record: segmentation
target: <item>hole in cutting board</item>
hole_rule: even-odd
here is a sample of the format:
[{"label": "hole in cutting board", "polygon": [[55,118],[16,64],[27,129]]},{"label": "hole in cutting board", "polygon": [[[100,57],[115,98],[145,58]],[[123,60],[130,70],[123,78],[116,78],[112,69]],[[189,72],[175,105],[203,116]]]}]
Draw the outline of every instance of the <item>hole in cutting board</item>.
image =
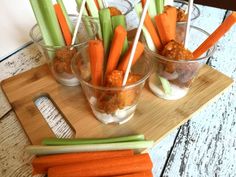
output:
[{"label": "hole in cutting board", "polygon": [[67,138],[74,137],[75,133],[74,131],[66,121],[63,116],[50,99],[46,94],[35,99],[34,102],[36,106],[39,110],[53,132],[56,136],[58,138]]}]

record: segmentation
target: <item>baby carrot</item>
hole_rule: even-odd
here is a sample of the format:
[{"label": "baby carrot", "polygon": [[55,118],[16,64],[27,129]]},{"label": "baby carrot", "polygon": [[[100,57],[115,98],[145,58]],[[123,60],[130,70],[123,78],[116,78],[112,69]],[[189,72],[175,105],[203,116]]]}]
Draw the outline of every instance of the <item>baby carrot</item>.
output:
[{"label": "baby carrot", "polygon": [[232,12],[224,21],[207,39],[193,52],[194,58],[198,58],[204,53],[218,41],[236,22],[236,12]]},{"label": "baby carrot", "polygon": [[155,15],[155,20],[157,28],[162,44],[164,45],[170,41],[175,39],[176,27],[176,21],[177,15],[176,8],[174,7],[168,7],[165,12],[156,16]]},{"label": "baby carrot", "polygon": [[134,155],[134,152],[131,150],[123,150],[119,151],[108,151],[92,152],[88,152],[74,153],[64,154],[50,155],[37,157],[32,160],[33,172],[33,174],[45,174],[49,168],[61,165],[63,165],[75,163],[82,162],[99,159],[111,158],[116,157],[129,156]]},{"label": "baby carrot", "polygon": [[135,173],[125,175],[113,176],[114,177],[153,177],[153,175],[151,171],[145,171],[141,172]]},{"label": "baby carrot", "polygon": [[121,157],[118,157],[103,159],[94,160],[83,162],[55,167],[49,168],[48,173],[48,177],[75,177],[84,176],[82,177],[89,176],[111,176],[128,174],[151,170],[152,168],[152,163],[150,158],[148,154],[139,154],[137,155]]},{"label": "baby carrot", "polygon": [[[127,68],[130,57],[131,52],[132,48],[132,45],[131,45],[128,50],[125,54],[118,66],[118,70],[124,71],[125,72]],[[140,42],[138,42],[134,57],[133,62],[132,60],[132,65],[136,63],[136,62],[142,54],[144,50],[144,45]]]},{"label": "baby carrot", "polygon": [[68,25],[65,17],[61,8],[59,4],[55,4],[54,7],[55,12],[59,23],[61,28],[61,30],[63,34],[64,39],[66,43],[66,45],[70,45],[72,40],[72,35],[71,37],[70,29]]},{"label": "baby carrot", "polygon": [[124,43],[127,36],[127,33],[125,29],[120,25],[115,28],[115,29],[109,54],[105,75],[105,76],[111,72],[116,69],[119,59],[121,55]]},{"label": "baby carrot", "polygon": [[88,50],[90,62],[91,72],[92,80],[92,84],[97,86],[102,84],[103,74],[103,70],[104,54],[104,50],[102,42],[99,40],[90,40],[88,43]]}]

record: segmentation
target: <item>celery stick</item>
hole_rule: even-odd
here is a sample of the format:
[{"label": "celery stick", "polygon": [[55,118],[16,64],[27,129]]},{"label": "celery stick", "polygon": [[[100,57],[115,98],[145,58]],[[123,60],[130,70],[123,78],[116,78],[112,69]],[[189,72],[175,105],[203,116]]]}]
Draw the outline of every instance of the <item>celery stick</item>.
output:
[{"label": "celery stick", "polygon": [[30,153],[30,154],[41,155],[57,154],[64,153],[82,152],[97,151],[116,150],[135,149],[141,149],[148,148],[152,147],[154,142],[152,141],[133,141],[131,142],[123,142],[115,143],[101,144],[97,144],[77,145],[57,146],[49,146],[33,145],[26,147],[26,151]]},{"label": "celery stick", "polygon": [[[106,8],[99,11],[99,16],[102,32],[103,42],[105,53],[105,57],[106,59],[109,54],[109,51],[112,38],[113,34],[112,26],[111,22],[110,11],[108,8]],[[106,60],[105,63],[106,65]]]},{"label": "celery stick", "polygon": [[89,12],[90,13],[92,17],[94,17],[98,18],[99,17],[99,13],[96,5],[94,1],[95,0],[88,0],[86,1]]},{"label": "celery stick", "polygon": [[[98,20],[98,24],[97,22],[98,28],[98,35],[99,39],[102,39],[102,35],[101,28],[99,20],[99,15],[98,10],[94,1],[95,0],[87,0],[86,3],[88,9],[91,16],[94,17],[94,20]],[[82,2],[82,0],[76,0],[78,7],[80,7]]]},{"label": "celery stick", "polygon": [[156,48],[154,43],[149,32],[148,31],[145,26],[143,26],[142,31],[147,44],[148,48],[154,52],[156,52]]},{"label": "celery stick", "polygon": [[57,0],[57,2],[60,6],[63,12],[63,14],[66,20],[67,24],[69,27],[71,34],[73,34],[74,28],[74,27],[72,23],[70,18],[69,17],[63,2],[63,0]]},{"label": "celery stick", "polygon": [[[88,18],[83,18],[83,22],[87,31],[87,32],[89,36],[93,36],[93,32],[91,28],[90,21],[89,23]],[[76,0],[77,8],[80,9],[82,2],[82,0]],[[88,16],[87,10],[85,9],[84,8],[83,14],[84,16]]]},{"label": "celery stick", "polygon": [[163,89],[166,95],[167,94],[168,95],[172,93],[172,90],[170,84],[168,80],[160,76],[159,77],[159,78],[161,82]]},{"label": "celery stick", "polygon": [[[127,29],[125,17],[124,15],[119,15],[111,17],[113,30],[113,32],[118,25],[122,25],[125,29]],[[128,42],[127,37],[126,37],[122,51],[121,56],[127,51],[128,47]]]},{"label": "celery stick", "polygon": [[162,13],[163,13],[164,8],[164,4],[163,0],[156,0],[157,16],[158,15]]},{"label": "celery stick", "polygon": [[97,0],[99,5],[100,10],[101,9],[105,8],[103,4],[102,0]]},{"label": "celery stick", "polygon": [[[53,5],[51,2],[51,0],[40,0],[39,3],[39,7],[41,11],[44,21],[46,25],[47,30],[49,31],[49,35],[51,36],[53,44],[51,45],[56,46],[64,46],[65,44],[64,40],[59,23],[58,23],[56,14],[55,13]],[[30,0],[32,1],[34,0]]]},{"label": "celery stick", "polygon": [[113,138],[109,138],[93,139],[80,139],[58,138],[45,138],[42,142],[43,145],[72,145],[89,144],[96,144],[109,143],[122,142],[135,141],[139,141],[144,140],[144,135],[133,135],[131,136],[117,137]]},{"label": "celery stick", "polygon": [[40,29],[41,33],[42,36],[45,44],[48,45],[53,45],[53,44],[52,35],[51,37],[50,32],[47,28],[47,25],[44,20],[43,14],[40,8],[39,4],[40,4],[38,0],[30,0],[31,5],[36,19]]},{"label": "celery stick", "polygon": [[150,0],[149,9],[148,7],[148,12],[152,20],[154,19],[154,18],[157,14],[157,9],[156,5],[155,0]]}]

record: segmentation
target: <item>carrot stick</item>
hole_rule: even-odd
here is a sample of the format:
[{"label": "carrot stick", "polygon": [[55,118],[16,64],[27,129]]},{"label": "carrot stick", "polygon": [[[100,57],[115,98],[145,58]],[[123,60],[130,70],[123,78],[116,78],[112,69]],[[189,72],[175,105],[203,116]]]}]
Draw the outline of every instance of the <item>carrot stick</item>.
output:
[{"label": "carrot stick", "polygon": [[175,39],[176,27],[176,19],[177,17],[176,12],[176,8],[174,7],[168,7],[165,12],[156,16],[155,15],[155,20],[157,28],[161,41],[163,45],[167,44],[170,40],[174,40]]},{"label": "carrot stick", "polygon": [[88,49],[90,61],[91,72],[92,80],[92,84],[95,85],[101,85],[103,77],[103,70],[104,54],[104,50],[102,42],[98,40],[90,40],[88,44]]},{"label": "carrot stick", "polygon": [[94,0],[95,3],[98,10],[100,9],[99,6],[98,0]]},{"label": "carrot stick", "polygon": [[111,72],[116,69],[119,59],[121,55],[125,40],[127,36],[127,32],[126,32],[125,28],[124,28],[120,25],[115,28],[114,35],[112,41],[112,42],[108,59],[107,67],[106,68],[106,72],[105,76],[107,76]]},{"label": "carrot stick", "polygon": [[[131,45],[128,50],[125,54],[118,66],[118,70],[121,70],[125,72],[127,68],[130,57],[131,52],[132,48],[132,45]],[[132,60],[132,65],[136,63],[136,62],[142,54],[144,50],[144,45],[140,42],[138,42],[134,57],[133,62]]]},{"label": "carrot stick", "polygon": [[72,35],[71,37],[70,29],[68,25],[65,17],[61,8],[59,4],[55,4],[54,7],[55,12],[59,23],[61,28],[61,30],[63,34],[64,39],[66,43],[66,45],[70,45],[72,40]]},{"label": "carrot stick", "polygon": [[148,154],[140,154],[136,155],[123,157],[117,157],[106,159],[102,159],[94,160],[78,163],[49,168],[48,173],[48,177],[75,177],[84,176],[82,177],[89,176],[111,176],[127,174],[131,173],[135,173],[143,171],[147,171],[152,169],[152,163]]},{"label": "carrot stick", "polygon": [[65,154],[51,155],[38,157],[34,158],[32,162],[33,170],[33,174],[45,174],[49,168],[61,165],[65,165],[75,163],[93,160],[100,159],[111,158],[116,157],[129,156],[134,155],[134,152],[131,150],[123,150],[119,151],[109,151],[91,152],[73,153]]},{"label": "carrot stick", "polygon": [[151,171],[145,171],[141,172],[135,173],[125,175],[113,176],[114,177],[153,177],[153,175]]},{"label": "carrot stick", "polygon": [[207,39],[193,52],[194,58],[198,58],[204,53],[218,41],[236,22],[236,12],[232,12],[224,21]]}]

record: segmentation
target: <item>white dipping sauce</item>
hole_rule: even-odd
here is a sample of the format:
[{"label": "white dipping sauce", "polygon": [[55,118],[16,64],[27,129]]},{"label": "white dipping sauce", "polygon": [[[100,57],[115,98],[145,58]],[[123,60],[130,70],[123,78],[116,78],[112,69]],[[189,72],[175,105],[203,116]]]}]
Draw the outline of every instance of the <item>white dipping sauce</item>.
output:
[{"label": "white dipping sauce", "polygon": [[156,73],[154,73],[150,76],[149,80],[148,85],[149,83],[149,87],[154,94],[161,98],[168,100],[176,100],[181,98],[185,96],[188,92],[189,88],[183,87],[185,88],[181,88],[176,85],[170,83],[171,90],[172,90],[170,94],[166,94],[163,89],[162,85],[159,78],[158,78]]}]

